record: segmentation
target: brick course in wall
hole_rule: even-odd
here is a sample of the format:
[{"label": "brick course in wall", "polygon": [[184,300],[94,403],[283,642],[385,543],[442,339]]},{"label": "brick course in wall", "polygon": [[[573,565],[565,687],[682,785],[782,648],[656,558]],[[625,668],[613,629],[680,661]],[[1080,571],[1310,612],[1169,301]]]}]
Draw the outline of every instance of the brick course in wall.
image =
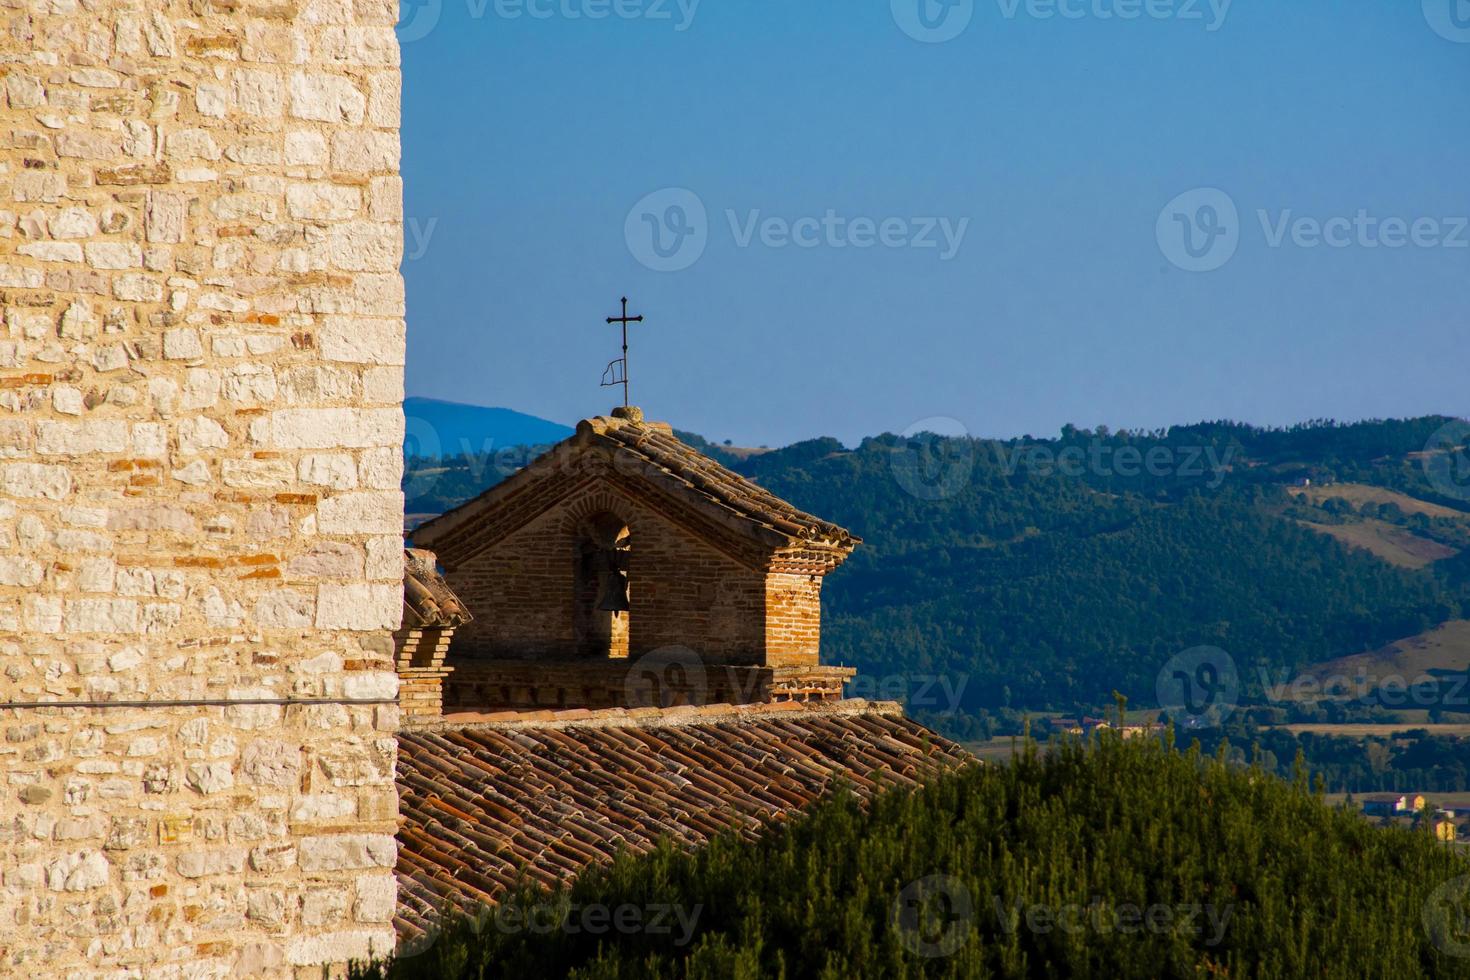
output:
[{"label": "brick course in wall", "polygon": [[0,975],[46,970],[68,976],[289,976],[391,947],[397,802],[393,779],[399,713],[391,636],[401,612],[403,286],[397,268],[401,250],[397,5],[389,0],[291,0],[285,3],[0,0],[0,312],[0,702],[143,703],[138,707],[0,708]]}]

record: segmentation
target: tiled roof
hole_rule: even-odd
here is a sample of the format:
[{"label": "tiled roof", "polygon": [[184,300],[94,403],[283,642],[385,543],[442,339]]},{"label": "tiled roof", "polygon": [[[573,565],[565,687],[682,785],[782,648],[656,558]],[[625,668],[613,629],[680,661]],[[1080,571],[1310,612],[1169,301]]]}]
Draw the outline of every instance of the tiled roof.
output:
[{"label": "tiled roof", "polygon": [[[541,479],[560,474],[565,478],[570,457],[590,451],[599,453],[611,463],[610,471],[618,478],[635,476],[720,524],[748,536],[773,549],[806,548],[821,552],[825,561],[840,560],[862,541],[844,528],[804,512],[676,438],[668,424],[598,416],[580,421],[574,435],[546,452],[535,461],[475,499],[418,527],[413,540],[448,553],[463,549],[457,534],[472,520],[503,503],[510,504]],[[477,548],[491,542],[480,539]]]},{"label": "tiled roof", "polygon": [[853,700],[815,708],[800,704],[593,712],[539,713],[536,719],[449,723],[400,733],[398,770],[401,822],[397,871],[400,882],[397,928],[405,938],[422,934],[447,902],[466,908],[493,901],[521,877],[547,885],[568,881],[590,864],[609,860],[622,845],[638,853],[651,849],[662,835],[691,847],[730,827],[750,836],[818,799],[839,778],[864,798],[880,787],[908,787],[924,776],[974,762],[960,747],[905,718],[896,705]]},{"label": "tiled roof", "polygon": [[472,617],[467,609],[454,594],[436,568],[434,553],[420,549],[405,549],[404,608],[402,627],[408,629],[431,627],[456,627],[470,621]]}]

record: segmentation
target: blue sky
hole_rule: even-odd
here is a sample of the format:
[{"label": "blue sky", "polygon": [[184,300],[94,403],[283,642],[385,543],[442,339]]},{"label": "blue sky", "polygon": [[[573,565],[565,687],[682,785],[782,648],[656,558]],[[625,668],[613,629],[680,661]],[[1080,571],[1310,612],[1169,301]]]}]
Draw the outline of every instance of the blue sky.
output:
[{"label": "blue sky", "polygon": [[403,116],[410,394],[509,407],[565,422],[607,410],[618,396],[597,384],[619,341],[603,321],[623,294],[648,320],[632,330],[633,401],[682,428],[750,444],[904,431],[927,418],[983,436],[1055,433],[1063,423],[1138,428],[1225,417],[1264,424],[1467,411],[1466,343],[1470,336],[1470,0],[1344,3],[1339,0],[1031,0],[807,0],[419,0],[403,8]]}]

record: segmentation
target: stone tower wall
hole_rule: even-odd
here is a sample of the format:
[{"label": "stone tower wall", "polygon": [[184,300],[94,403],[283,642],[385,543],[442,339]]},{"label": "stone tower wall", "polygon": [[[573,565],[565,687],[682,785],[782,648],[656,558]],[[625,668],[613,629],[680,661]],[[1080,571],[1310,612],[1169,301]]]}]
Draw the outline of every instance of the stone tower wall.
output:
[{"label": "stone tower wall", "polygon": [[390,633],[400,621],[403,313],[396,4],[388,0],[3,0],[0,4],[0,307],[0,972],[171,976],[288,975],[390,947],[392,939],[397,708]]}]

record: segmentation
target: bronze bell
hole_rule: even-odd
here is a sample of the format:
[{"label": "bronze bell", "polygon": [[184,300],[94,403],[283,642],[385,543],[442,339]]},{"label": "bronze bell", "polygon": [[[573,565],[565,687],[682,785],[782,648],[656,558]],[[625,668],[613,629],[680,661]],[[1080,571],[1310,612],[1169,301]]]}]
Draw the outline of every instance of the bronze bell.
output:
[{"label": "bronze bell", "polygon": [[611,570],[603,577],[601,591],[595,608],[600,611],[624,612],[630,609],[628,594],[628,579],[625,572],[618,570]]}]

